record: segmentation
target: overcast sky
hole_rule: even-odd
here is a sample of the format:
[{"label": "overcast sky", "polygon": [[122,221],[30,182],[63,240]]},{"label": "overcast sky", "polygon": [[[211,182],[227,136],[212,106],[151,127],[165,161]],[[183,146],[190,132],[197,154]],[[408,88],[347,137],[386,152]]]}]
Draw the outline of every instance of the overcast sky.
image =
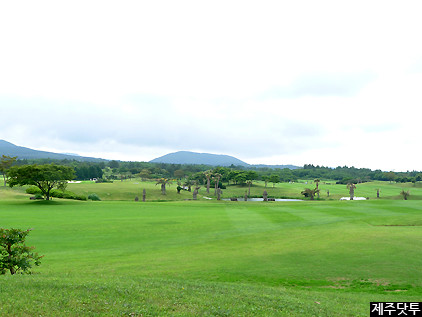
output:
[{"label": "overcast sky", "polygon": [[147,161],[170,152],[185,150],[232,155],[248,163],[341,166],[345,165],[395,171],[422,170],[421,127],[422,115],[422,5],[421,1],[229,1],[41,1],[0,1],[0,138],[18,145],[43,150],[122,160]]}]

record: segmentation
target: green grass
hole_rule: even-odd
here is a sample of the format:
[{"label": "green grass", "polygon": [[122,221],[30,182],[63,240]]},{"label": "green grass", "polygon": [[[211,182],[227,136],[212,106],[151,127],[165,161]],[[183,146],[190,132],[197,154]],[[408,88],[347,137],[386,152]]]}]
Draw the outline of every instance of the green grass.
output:
[{"label": "green grass", "polygon": [[[69,184],[67,189],[73,192],[87,196],[95,192],[102,200],[126,200],[133,201],[137,195],[141,201],[142,198],[142,190],[146,188],[147,201],[168,201],[192,199],[192,192],[184,191],[177,195],[177,182],[167,187],[167,195],[161,195],[160,185],[155,185],[155,182],[149,181],[142,181],[139,179],[131,179],[133,180],[117,181],[113,183],[105,183],[97,184],[93,182],[84,182],[77,184]],[[410,183],[401,184],[385,182],[367,182],[369,183],[358,184],[355,192],[355,196],[368,197],[371,199],[376,199],[377,188],[380,188],[381,194],[381,199],[403,199],[399,194],[402,189],[410,190],[410,200],[422,200],[422,184],[419,183],[415,185]],[[266,188],[264,182],[256,181],[251,188],[251,196],[262,197],[264,190],[267,190],[269,196],[280,198],[291,198],[304,199],[300,192],[307,188],[314,188],[315,184],[310,180],[300,180],[299,182],[293,183],[280,183],[273,186],[270,182]],[[320,191],[320,198],[324,200],[337,200],[343,197],[349,197],[349,192],[346,185],[337,185],[333,180],[322,180],[319,185]],[[234,185],[230,185],[223,191],[222,198],[239,197],[243,197],[248,188],[247,186]],[[204,196],[216,199],[213,188],[210,189],[210,194],[206,194],[206,186],[201,186],[198,197],[199,200],[205,200]],[[327,196],[327,190],[330,190],[330,197]]]},{"label": "green grass", "polygon": [[[162,195],[159,185],[152,181],[142,181],[138,179],[116,181],[113,183],[95,183],[90,181],[86,181],[76,184],[68,184],[67,189],[77,194],[86,196],[95,193],[103,200],[126,201],[134,201],[136,196],[142,201],[142,191],[146,188],[146,200],[151,202],[166,201],[182,201],[192,199],[192,192],[182,190],[180,194],[177,194],[177,183],[175,182],[167,186],[167,195]],[[401,200],[400,192],[404,189],[410,191],[409,200],[422,200],[422,183],[418,183],[414,184],[410,183],[394,183],[376,181],[366,183],[358,184],[355,192],[355,196],[366,197],[370,199],[377,199],[376,194],[378,187],[380,190],[380,199]],[[282,183],[276,184],[268,183],[267,187],[264,186],[264,182],[256,181],[251,188],[251,197],[262,197],[265,189],[270,197],[304,199],[300,192],[307,188],[314,188],[315,184],[310,180],[300,180],[299,182],[291,183]],[[319,185],[321,200],[338,200],[342,197],[349,197],[349,192],[346,185],[338,185],[332,180],[322,180]],[[16,187],[12,189],[8,188],[0,187],[0,199],[23,199],[26,186],[23,188]],[[230,185],[222,192],[222,198],[239,197],[243,197],[248,188],[247,186],[235,185]],[[206,186],[201,186],[198,196],[198,200],[206,201],[206,197],[216,200],[213,187],[210,190],[210,194],[206,194]],[[327,194],[328,189],[330,193],[329,198]]]},{"label": "green grass", "polygon": [[369,301],[420,301],[422,294],[422,278],[420,271],[422,260],[422,206],[418,201],[378,200],[347,202],[331,201],[264,203],[238,202],[185,202],[143,203],[116,201],[86,202],[58,200],[33,202],[13,191],[1,190],[2,198],[9,198],[0,202],[0,227],[34,228],[28,239],[28,244],[36,246],[39,253],[46,255],[41,265],[32,276],[0,276],[0,315],[41,316],[119,315],[146,316],[167,315],[198,316],[368,316]]}]

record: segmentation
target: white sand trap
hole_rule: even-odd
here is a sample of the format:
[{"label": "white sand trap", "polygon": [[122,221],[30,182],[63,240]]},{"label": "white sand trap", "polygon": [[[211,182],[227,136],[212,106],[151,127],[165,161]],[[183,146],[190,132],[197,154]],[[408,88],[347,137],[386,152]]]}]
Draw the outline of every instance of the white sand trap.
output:
[{"label": "white sand trap", "polygon": [[[354,197],[353,200],[366,200],[366,198],[364,197]],[[341,200],[350,200],[350,197],[343,197],[341,198],[339,199]]]}]

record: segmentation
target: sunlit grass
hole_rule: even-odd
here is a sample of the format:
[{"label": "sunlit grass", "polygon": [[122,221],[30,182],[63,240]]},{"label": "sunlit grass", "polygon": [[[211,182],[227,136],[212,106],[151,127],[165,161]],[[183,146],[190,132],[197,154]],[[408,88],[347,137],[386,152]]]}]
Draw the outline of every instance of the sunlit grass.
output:
[{"label": "sunlit grass", "polygon": [[[419,272],[422,261],[422,206],[416,201],[375,200],[348,202],[331,201],[263,203],[233,202],[187,202],[144,203],[114,201],[88,202],[54,200],[49,202],[13,199],[0,201],[0,227],[34,228],[27,242],[36,246],[38,252],[46,257],[33,276],[0,276],[0,315],[29,315],[40,314],[44,316],[65,315],[194,315],[266,315],[366,316],[370,301],[418,301],[422,293],[422,277]],[[344,314],[344,304],[349,311]]]},{"label": "sunlit grass", "polygon": [[[192,192],[182,190],[180,194],[177,194],[177,181],[167,187],[167,195],[161,195],[160,185],[155,185],[154,181],[142,181],[138,179],[116,181],[113,183],[107,183],[97,184],[93,182],[85,182],[78,184],[69,184],[68,189],[78,194],[82,194],[87,196],[92,193],[98,194],[102,200],[134,200],[136,196],[142,201],[142,191],[146,188],[146,197],[147,201],[160,201],[183,200],[192,199]],[[377,189],[380,188],[380,199],[402,199],[399,193],[403,189],[409,189],[411,194],[409,200],[422,199],[422,185],[409,183],[369,182],[356,185],[355,196],[363,197],[371,199],[376,199]],[[311,180],[300,180],[299,182],[289,183],[280,183],[276,184],[268,183],[266,188],[264,182],[260,181],[255,181],[252,186],[250,196],[262,197],[264,191],[266,191],[270,197],[303,199],[302,191],[306,188],[315,188],[315,183]],[[319,184],[320,194],[320,199],[327,200],[337,200],[341,198],[350,196],[346,185],[335,184],[334,180],[322,180]],[[239,197],[243,197],[248,190],[248,185],[229,185],[227,188],[222,190],[222,198]],[[202,185],[199,191],[198,200],[205,200],[205,197],[216,199],[214,188],[210,188],[210,194],[206,194],[206,186]]]}]

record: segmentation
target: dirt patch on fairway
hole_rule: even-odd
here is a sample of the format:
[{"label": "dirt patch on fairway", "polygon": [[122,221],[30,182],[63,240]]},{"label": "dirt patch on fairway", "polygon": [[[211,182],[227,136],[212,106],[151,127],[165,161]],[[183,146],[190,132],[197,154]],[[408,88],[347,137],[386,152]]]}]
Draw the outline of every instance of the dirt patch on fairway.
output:
[{"label": "dirt patch on fairway", "polygon": [[385,280],[380,280],[374,279],[376,280],[369,279],[368,281],[373,283],[374,284],[378,286],[386,286],[390,285],[390,282],[389,282]]},{"label": "dirt patch on fairway", "polygon": [[377,226],[394,227],[409,227],[418,226],[422,226],[421,224],[386,224],[384,225],[371,225],[373,226]]},{"label": "dirt patch on fairway", "polygon": [[360,287],[358,288],[365,287],[375,286],[377,287],[381,286],[385,287],[390,285],[390,282],[386,280],[374,279],[351,280],[350,280],[345,278],[340,277],[336,278],[330,279],[333,283],[335,285],[324,286],[320,286],[324,288],[342,289],[352,287]]},{"label": "dirt patch on fairway", "polygon": [[386,292],[405,292],[409,290],[396,289],[398,290],[386,290]]}]

